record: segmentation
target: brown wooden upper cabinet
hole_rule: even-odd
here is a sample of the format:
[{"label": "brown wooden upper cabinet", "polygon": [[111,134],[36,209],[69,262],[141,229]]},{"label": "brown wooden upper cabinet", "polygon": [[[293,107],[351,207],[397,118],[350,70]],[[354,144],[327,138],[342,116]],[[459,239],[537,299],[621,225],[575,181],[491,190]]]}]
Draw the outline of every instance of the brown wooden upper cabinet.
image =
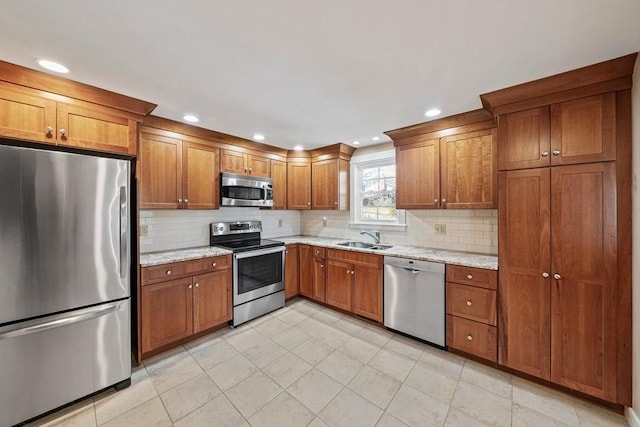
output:
[{"label": "brown wooden upper cabinet", "polygon": [[615,139],[616,116],[615,92],[603,94],[595,95],[516,112],[504,114],[498,117],[498,149],[499,155],[498,164],[499,170],[509,170],[569,164],[576,164],[616,160]]},{"label": "brown wooden upper cabinet", "polygon": [[287,209],[287,166],[285,161],[271,160],[271,176],[273,183],[273,199],[274,203],[271,209]]},{"label": "brown wooden upper cabinet", "polygon": [[287,161],[287,208],[294,210],[306,210],[311,209],[311,164],[307,161]]},{"label": "brown wooden upper cabinet", "polygon": [[391,131],[385,132],[393,141],[396,151],[396,207],[403,209],[476,209],[497,208],[497,134],[493,114],[484,109],[480,109]]},{"label": "brown wooden upper cabinet", "polygon": [[48,93],[0,81],[0,136],[15,138],[106,152],[125,154],[136,154],[136,120],[133,114],[107,107],[70,99],[69,103],[59,102],[50,99],[53,95]]},{"label": "brown wooden upper cabinet", "polygon": [[217,209],[219,205],[219,149],[206,144],[186,141],[162,135],[163,131],[158,131],[154,133],[142,131],[140,135],[140,208],[145,209]]},{"label": "brown wooden upper cabinet", "polygon": [[311,165],[312,187],[312,209],[331,210],[345,210],[349,209],[349,161],[342,159],[330,159],[326,160],[313,161]]},{"label": "brown wooden upper cabinet", "polygon": [[271,161],[269,158],[253,154],[246,153],[238,151],[223,149],[221,154],[220,165],[221,172],[262,177],[271,177]]},{"label": "brown wooden upper cabinet", "polygon": [[478,131],[458,134],[441,138],[428,139],[396,146],[397,207],[405,209],[444,208],[453,209],[480,209],[497,207],[496,132],[494,128]]}]

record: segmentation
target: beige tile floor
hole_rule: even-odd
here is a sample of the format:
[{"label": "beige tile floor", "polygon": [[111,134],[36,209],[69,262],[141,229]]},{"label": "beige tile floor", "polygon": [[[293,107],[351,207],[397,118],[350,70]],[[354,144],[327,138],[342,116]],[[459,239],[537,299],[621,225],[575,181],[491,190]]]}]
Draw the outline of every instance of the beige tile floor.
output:
[{"label": "beige tile floor", "polygon": [[282,427],[291,426],[331,427],[387,426],[627,426],[624,417],[563,394],[387,331],[363,321],[346,316],[305,300],[297,299],[284,308],[234,329],[224,329],[145,361],[144,366],[134,369],[131,387],[119,392],[109,391],[40,420],[34,425],[61,426],[254,426]]}]

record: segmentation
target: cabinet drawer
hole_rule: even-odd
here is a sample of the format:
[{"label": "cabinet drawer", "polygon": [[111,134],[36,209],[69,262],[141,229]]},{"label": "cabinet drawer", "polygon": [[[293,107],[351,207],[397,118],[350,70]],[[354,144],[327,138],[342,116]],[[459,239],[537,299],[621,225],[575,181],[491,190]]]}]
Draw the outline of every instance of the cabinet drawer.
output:
[{"label": "cabinet drawer", "polygon": [[202,272],[206,272],[222,270],[227,269],[231,267],[231,256],[229,255],[216,257],[206,258],[191,261],[187,261],[186,272],[190,274]]},{"label": "cabinet drawer", "polygon": [[141,269],[142,281],[143,286],[183,277],[187,274],[186,270],[187,266],[183,261],[179,263],[174,263],[157,265],[148,267],[144,267]]},{"label": "cabinet drawer", "polygon": [[364,253],[360,252],[343,250],[337,249],[327,249],[327,258],[332,259],[351,262],[352,263],[365,266],[370,266],[376,268],[382,268],[382,258],[384,257],[374,254]]},{"label": "cabinet drawer", "polygon": [[496,327],[464,319],[447,314],[447,345],[452,348],[484,358],[495,362],[497,359],[497,332]]},{"label": "cabinet drawer", "polygon": [[454,265],[448,265],[446,267],[446,281],[481,287],[489,289],[497,289],[497,271],[493,270],[484,269]]},{"label": "cabinet drawer", "polygon": [[449,314],[484,323],[496,326],[496,291],[492,290],[469,286],[452,283],[447,283],[446,288],[446,294],[447,300],[446,304],[447,310],[447,314]]},{"label": "cabinet drawer", "polygon": [[322,247],[314,246],[312,246],[312,255],[313,257],[326,258],[326,248]]}]

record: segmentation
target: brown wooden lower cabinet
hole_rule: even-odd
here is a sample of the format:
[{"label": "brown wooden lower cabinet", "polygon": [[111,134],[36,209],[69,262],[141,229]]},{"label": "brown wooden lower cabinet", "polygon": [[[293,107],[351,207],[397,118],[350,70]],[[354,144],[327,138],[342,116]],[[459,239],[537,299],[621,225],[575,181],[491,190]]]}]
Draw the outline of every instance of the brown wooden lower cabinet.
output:
[{"label": "brown wooden lower cabinet", "polygon": [[296,296],[300,293],[299,280],[299,247],[296,243],[291,245],[287,245],[285,251],[285,298],[288,299]]},{"label": "brown wooden lower cabinet", "polygon": [[299,291],[301,295],[309,298],[313,298],[313,261],[311,249],[311,246],[303,244],[298,245],[299,255]]},{"label": "brown wooden lower cabinet", "polygon": [[456,265],[446,265],[446,302],[447,324],[447,344],[450,348],[465,352],[493,362],[497,361],[497,307],[496,303],[497,295],[497,271]]},{"label": "brown wooden lower cabinet", "polygon": [[141,342],[143,355],[160,348],[167,347],[192,335],[223,324],[232,319],[231,270],[230,256],[225,256],[146,267],[141,268],[142,283],[141,294]]},{"label": "brown wooden lower cabinet", "polygon": [[358,252],[334,249],[328,249],[327,252],[326,303],[333,306],[379,322],[383,321],[383,310],[382,306],[383,290],[382,284],[383,280],[383,256]]}]

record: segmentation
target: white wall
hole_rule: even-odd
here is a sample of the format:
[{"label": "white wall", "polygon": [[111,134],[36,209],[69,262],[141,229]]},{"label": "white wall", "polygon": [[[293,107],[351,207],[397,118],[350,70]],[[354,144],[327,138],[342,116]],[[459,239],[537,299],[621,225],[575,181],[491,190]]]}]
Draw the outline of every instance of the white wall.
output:
[{"label": "white wall", "polygon": [[633,409],[630,408],[627,414],[629,421],[632,426],[640,427],[640,192],[638,188],[638,174],[640,170],[640,56],[636,63],[634,73],[632,93],[632,130],[633,152],[632,156],[633,170],[632,192],[633,202],[633,229],[632,233],[633,243],[632,249],[633,257],[633,294],[632,298],[633,314]]}]

